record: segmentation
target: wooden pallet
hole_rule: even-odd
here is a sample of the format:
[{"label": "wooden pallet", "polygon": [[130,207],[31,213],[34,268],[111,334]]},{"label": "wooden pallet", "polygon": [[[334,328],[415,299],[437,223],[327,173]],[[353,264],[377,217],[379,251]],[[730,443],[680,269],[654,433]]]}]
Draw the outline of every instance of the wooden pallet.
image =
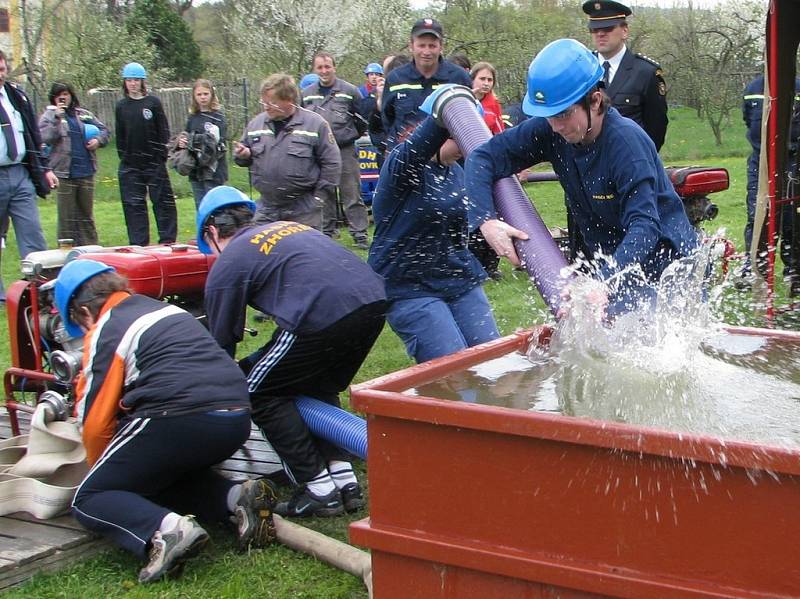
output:
[{"label": "wooden pallet", "polygon": [[[17,513],[0,517],[0,591],[23,582],[40,572],[57,570],[93,555],[110,547],[108,543],[85,529],[69,514],[47,520],[39,520],[25,513]],[[258,476],[280,477],[281,467],[279,458],[254,426],[251,437],[245,445],[227,460],[219,465],[219,470],[234,480],[241,480]],[[11,434],[9,418],[4,408],[0,407],[0,439],[9,438]],[[29,429],[30,415],[19,412],[20,427],[23,432]]]}]

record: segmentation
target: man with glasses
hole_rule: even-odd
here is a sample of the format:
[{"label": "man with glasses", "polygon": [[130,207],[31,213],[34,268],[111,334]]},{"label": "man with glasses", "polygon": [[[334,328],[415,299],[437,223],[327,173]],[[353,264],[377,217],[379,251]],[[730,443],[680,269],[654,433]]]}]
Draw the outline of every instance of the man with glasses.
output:
[{"label": "man with glasses", "polygon": [[630,8],[613,0],[587,0],[581,7],[589,17],[589,30],[599,63],[603,68],[605,91],[614,107],[623,115],[636,121],[654,142],[657,150],[663,145],[668,124],[666,94],[666,86],[660,65],[643,55],[634,53],[627,49],[626,44],[629,34],[627,19],[632,13]]},{"label": "man with glasses", "polygon": [[340,178],[341,162],[339,150],[328,123],[319,114],[299,108],[300,92],[290,75],[279,73],[270,76],[262,83],[260,104],[265,110],[248,123],[240,142],[234,143],[234,159],[237,165],[249,167],[251,182],[261,195],[255,217],[257,223],[292,221],[307,225],[321,231],[323,224],[323,206],[326,196],[334,194]]},{"label": "man with glasses", "polygon": [[[689,255],[698,245],[697,236],[687,217],[682,203],[669,180],[653,143],[641,128],[612,107],[602,88],[603,68],[587,48],[575,40],[563,39],[550,43],[533,59],[528,72],[528,88],[522,109],[532,118],[492,138],[469,154],[465,167],[466,187],[470,200],[470,225],[472,230],[478,227],[494,250],[515,264],[520,262],[512,243],[518,232],[507,224],[498,220],[491,200],[493,183],[538,163],[550,161],[567,196],[568,206],[583,240],[587,255],[593,262],[593,275],[607,283],[608,313],[613,315],[633,309],[641,301],[654,299],[650,283],[657,281],[666,267],[676,259]],[[641,276],[627,268],[637,265],[641,268]]]}]

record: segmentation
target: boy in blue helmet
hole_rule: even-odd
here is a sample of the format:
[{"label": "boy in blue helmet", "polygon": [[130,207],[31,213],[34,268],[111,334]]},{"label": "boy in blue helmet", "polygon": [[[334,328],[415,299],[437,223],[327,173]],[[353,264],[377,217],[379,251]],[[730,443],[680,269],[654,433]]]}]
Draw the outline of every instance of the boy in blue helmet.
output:
[{"label": "boy in blue helmet", "polygon": [[[468,158],[466,164],[466,186],[473,208],[470,212],[471,226],[479,227],[497,254],[508,256],[514,262],[517,258],[507,226],[498,220],[491,198],[493,182],[541,162],[551,162],[568,197],[568,208],[601,279],[606,280],[634,264],[639,264],[648,282],[657,281],[666,267],[676,259],[690,254],[698,246],[698,238],[686,215],[683,205],[668,178],[652,141],[636,123],[621,116],[602,91],[603,68],[587,48],[575,40],[561,39],[546,46],[531,63],[528,74],[528,89],[522,108],[532,118],[479,146]],[[628,277],[618,291],[609,297],[609,314],[631,310],[647,291]]]},{"label": "boy in blue helmet", "polygon": [[211,468],[231,456],[250,436],[250,418],[246,382],[239,368],[216,344],[205,328],[191,315],[175,306],[129,291],[126,279],[102,262],[80,258],[64,266],[55,282],[55,300],[67,334],[76,338],[84,337],[82,370],[76,388],[76,415],[82,424],[82,437],[90,470],[78,488],[71,507],[78,522],[149,562],[139,572],[139,582],[149,583],[180,573],[183,562],[196,554],[209,538],[206,532],[187,511],[209,521],[236,520],[241,549],[264,545],[275,538],[271,512],[275,502],[274,490],[266,480],[253,480],[240,484],[225,478]]},{"label": "boy in blue helmet", "polygon": [[339,407],[339,395],[351,382],[383,328],[386,305],[383,281],[355,254],[308,225],[287,221],[258,224],[250,222],[256,205],[236,188],[220,186],[207,193],[197,213],[197,246],[203,253],[218,255],[206,281],[205,304],[210,334],[233,356],[238,342],[242,340],[247,305],[272,317],[277,326],[272,338],[261,348],[239,362],[246,374],[253,418],[284,463],[285,470],[298,487],[290,500],[276,505],[276,513],[287,516],[335,516],[364,506],[362,492],[346,453],[324,440],[311,435],[293,400],[299,395],[308,395]]}]

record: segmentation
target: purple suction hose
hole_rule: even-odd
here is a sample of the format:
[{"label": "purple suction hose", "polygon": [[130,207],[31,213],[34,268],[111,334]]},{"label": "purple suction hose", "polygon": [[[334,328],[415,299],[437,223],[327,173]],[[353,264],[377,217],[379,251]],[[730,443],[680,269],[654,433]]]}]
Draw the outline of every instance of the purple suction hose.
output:
[{"label": "purple suction hose", "polygon": [[314,435],[326,440],[356,456],[362,459],[367,459],[367,425],[365,420],[342,409],[311,397],[301,395],[294,400],[299,412],[309,429]]},{"label": "purple suction hose", "polygon": [[[553,314],[557,314],[560,301],[560,290],[564,282],[560,272],[568,263],[540,216],[531,203],[516,177],[508,177],[495,182],[493,190],[496,211],[502,220],[528,234],[529,240],[514,239],[515,248],[525,268]],[[447,128],[466,158],[477,146],[491,139],[491,133],[475,107],[475,101],[470,90],[464,87],[454,86],[450,93],[441,95],[435,104],[432,113],[440,125]]]}]

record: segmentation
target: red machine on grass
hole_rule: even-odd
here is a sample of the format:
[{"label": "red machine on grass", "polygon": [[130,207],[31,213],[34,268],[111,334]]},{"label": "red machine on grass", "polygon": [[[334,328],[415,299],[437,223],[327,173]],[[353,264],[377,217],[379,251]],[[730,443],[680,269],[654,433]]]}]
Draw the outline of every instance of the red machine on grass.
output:
[{"label": "red machine on grass", "polygon": [[96,245],[31,253],[22,263],[24,279],[14,283],[8,288],[6,305],[12,366],[6,370],[4,378],[5,399],[13,434],[19,434],[18,410],[32,412],[36,401],[26,401],[25,395],[30,392],[35,398],[48,389],[63,391],[75,377],[80,370],[82,341],[71,337],[66,333],[59,313],[55,306],[53,288],[46,283],[53,280],[65,262],[87,258],[101,261],[111,266],[128,279],[130,287],[134,292],[169,301],[200,317],[203,313],[203,291],[207,274],[215,258],[199,252],[195,246],[177,244],[168,246],[102,248]]}]

